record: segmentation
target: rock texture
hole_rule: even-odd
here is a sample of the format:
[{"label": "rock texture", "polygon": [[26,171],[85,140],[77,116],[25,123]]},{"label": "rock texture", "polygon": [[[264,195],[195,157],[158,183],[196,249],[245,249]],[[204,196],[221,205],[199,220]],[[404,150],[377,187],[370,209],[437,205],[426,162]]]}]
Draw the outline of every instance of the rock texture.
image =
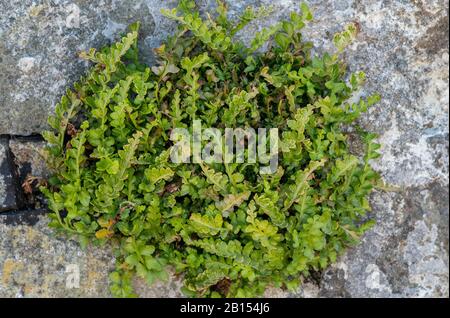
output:
[{"label": "rock texture", "polygon": [[18,171],[19,176],[22,182],[28,175],[41,178],[47,178],[49,173],[48,173],[43,155],[43,151],[46,143],[36,138],[16,138],[12,137],[9,142],[9,145],[13,158],[14,163]]},{"label": "rock texture", "polygon": [[[275,297],[449,297],[449,264],[448,251],[449,229],[448,181],[449,49],[448,0],[383,1],[373,0],[308,0],[315,13],[315,22],[306,29],[305,36],[317,45],[317,54],[330,49],[332,35],[350,21],[358,22],[361,30],[356,41],[344,54],[350,70],[364,70],[369,80],[361,96],[377,91],[382,94],[383,101],[368,112],[360,122],[362,126],[380,135],[382,157],[372,163],[393,191],[374,193],[371,198],[373,216],[378,224],[365,235],[360,245],[351,249],[321,276],[320,282],[307,282],[296,295],[287,295],[276,290],[269,291],[267,296]],[[84,251],[74,242],[55,237],[46,226],[47,220],[42,210],[13,212],[18,206],[17,190],[11,176],[23,177],[26,172],[45,176],[36,141],[13,137],[36,134],[46,128],[46,118],[67,86],[71,85],[87,68],[86,64],[76,59],[77,52],[92,47],[100,47],[117,38],[129,23],[140,19],[143,23],[142,45],[147,63],[153,60],[151,49],[176,27],[159,14],[160,7],[173,7],[177,2],[149,0],[131,1],[38,0],[12,1],[0,0],[0,128],[0,134],[12,137],[0,137],[0,210],[11,210],[0,215],[0,297],[42,296],[57,297],[108,297],[107,273],[115,261],[107,248],[90,248]],[[228,1],[231,15],[238,15],[246,5],[273,5],[275,10],[270,18],[255,22],[237,35],[245,40],[250,39],[255,31],[284,17],[292,10],[298,10],[299,0],[234,0]],[[173,279],[168,283],[160,283],[150,289],[137,280],[137,288],[142,296],[179,297],[179,280]],[[77,265],[80,273],[80,288],[68,288],[66,283],[73,269],[70,265]],[[206,11],[212,9],[214,0],[198,0],[198,4]]]},{"label": "rock texture", "polygon": [[55,1],[43,0],[37,1],[1,0],[0,5],[0,84],[0,134],[28,135],[40,132],[46,125],[46,119],[67,86],[71,85],[87,69],[87,64],[77,58],[79,52],[90,48],[103,46],[118,38],[130,23],[138,20],[142,22],[141,42],[143,50],[148,61],[152,58],[151,48],[173,30],[173,25],[168,25],[159,13],[161,8],[175,5],[177,1],[114,1],[110,0],[90,1],[81,0],[73,1]]},{"label": "rock texture", "polygon": [[14,170],[13,164],[11,160],[11,156],[8,145],[8,139],[0,136],[0,212],[7,210],[17,209],[17,193]]}]

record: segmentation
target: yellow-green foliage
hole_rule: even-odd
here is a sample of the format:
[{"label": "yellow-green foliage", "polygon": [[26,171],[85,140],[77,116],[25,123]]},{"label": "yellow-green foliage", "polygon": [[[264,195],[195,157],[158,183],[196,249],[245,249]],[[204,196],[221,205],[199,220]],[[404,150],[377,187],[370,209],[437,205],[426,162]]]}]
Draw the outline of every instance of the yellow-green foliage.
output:
[{"label": "yellow-green foliage", "polygon": [[[312,44],[302,40],[301,29],[313,18],[307,6],[302,5],[300,13],[292,13],[289,19],[259,32],[248,46],[234,39],[234,35],[253,19],[265,16],[269,10],[248,8],[238,21],[228,21],[225,3],[219,2],[217,16],[201,19],[193,1],[182,0],[178,9],[163,11],[164,15],[179,22],[179,31],[156,50],[160,64],[150,67],[139,62],[137,45],[138,24],[131,26],[130,32],[119,42],[100,51],[92,50],[81,55],[94,63],[93,68],[62,98],[49,122],[53,130],[43,133],[49,143],[48,162],[55,172],[48,187],[42,189],[48,199],[52,219],[51,226],[78,237],[83,244],[112,242],[117,254],[117,269],[111,275],[111,292],[118,297],[133,296],[130,280],[134,272],[151,283],[156,279],[166,279],[168,264],[184,276],[186,294],[212,297],[261,295],[269,284],[296,290],[302,276],[326,268],[349,244],[353,244],[372,222],[362,222],[369,207],[367,197],[378,178],[367,162],[377,156],[378,145],[372,142],[376,135],[359,131],[367,151],[362,159],[350,153],[342,126],[350,124],[380,98],[375,95],[356,103],[348,103],[349,99],[365,80],[362,73],[348,75],[339,54],[357,33],[354,25],[334,37],[338,53],[312,57],[310,51]],[[191,128],[192,119],[199,119],[207,127],[259,127],[278,128],[280,132],[279,166],[275,174],[261,175],[259,163],[201,164],[177,164],[169,161],[170,133],[174,128]],[[259,49],[268,41],[268,46],[262,53]]]}]

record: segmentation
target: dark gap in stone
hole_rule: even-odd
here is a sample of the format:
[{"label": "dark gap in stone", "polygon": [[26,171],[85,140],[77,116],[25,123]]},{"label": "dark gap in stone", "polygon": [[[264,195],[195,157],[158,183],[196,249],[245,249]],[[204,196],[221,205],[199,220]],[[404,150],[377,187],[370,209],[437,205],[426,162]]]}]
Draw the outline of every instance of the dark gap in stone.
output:
[{"label": "dark gap in stone", "polygon": [[45,141],[41,134],[37,134],[23,135],[0,134],[0,138],[3,137],[7,139],[9,139],[13,138],[20,141],[37,141],[35,142],[41,141]]},{"label": "dark gap in stone", "polygon": [[[4,143],[5,151],[5,157],[0,166],[0,174],[6,174],[7,181],[6,182],[5,197],[5,201],[0,208],[0,213],[8,210],[17,208],[17,196],[15,187],[11,187],[12,182],[15,182],[14,177],[12,174],[12,168],[11,163],[9,157],[9,140],[4,137],[0,138],[0,142],[7,141]],[[11,178],[11,182],[9,180]]]},{"label": "dark gap in stone", "polygon": [[48,213],[47,209],[40,209],[38,210],[19,210],[3,212],[0,212],[0,223],[7,225],[11,225],[15,226],[20,225],[26,225],[33,226],[38,222],[40,217]]},{"label": "dark gap in stone", "polygon": [[15,157],[9,146],[9,142],[12,137],[8,137],[7,141],[6,150],[6,159],[11,168],[12,180],[13,185],[16,195],[16,202],[17,210],[27,209],[27,199],[23,190],[22,185],[20,178],[19,168],[16,163]]},{"label": "dark gap in stone", "polygon": [[323,276],[323,270],[310,270],[309,274],[310,274],[305,280],[319,287],[321,283]]},{"label": "dark gap in stone", "polygon": [[[12,174],[13,182],[15,186],[16,194],[16,203],[17,207],[14,211],[27,210],[38,210],[46,207],[46,202],[39,190],[32,185],[33,193],[28,193],[24,190],[23,185],[26,180],[27,176],[32,172],[31,163],[24,163],[20,168],[14,154],[9,146],[9,141],[14,140],[20,142],[40,142],[45,141],[39,133],[26,136],[14,135],[1,135],[8,140],[7,149],[8,164],[10,165]],[[14,210],[5,210],[9,212]]]}]

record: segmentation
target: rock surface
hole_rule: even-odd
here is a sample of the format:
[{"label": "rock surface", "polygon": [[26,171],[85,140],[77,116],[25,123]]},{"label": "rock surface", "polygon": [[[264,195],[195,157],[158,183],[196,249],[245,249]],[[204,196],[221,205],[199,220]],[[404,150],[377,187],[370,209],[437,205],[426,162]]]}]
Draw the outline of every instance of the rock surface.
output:
[{"label": "rock surface", "polygon": [[151,61],[151,47],[155,47],[161,39],[173,30],[173,24],[169,25],[158,12],[163,7],[176,5],[176,1],[115,1],[111,0],[91,1],[79,0],[73,1],[23,0],[0,0],[0,7],[0,87],[0,134],[28,135],[40,132],[46,125],[46,119],[67,86],[71,85],[86,69],[88,64],[77,58],[79,52],[94,47],[101,47],[118,38],[128,25],[137,20],[142,21],[141,44],[147,60]]},{"label": "rock surface", "polygon": [[22,209],[39,209],[45,205],[45,200],[38,187],[48,178],[50,174],[46,166],[43,151],[46,143],[39,138],[35,137],[30,137],[26,138],[12,136],[9,141],[9,147],[16,173],[16,178],[17,184],[21,187],[17,190],[20,196],[18,207]]},{"label": "rock surface", "polygon": [[34,177],[44,178],[48,177],[49,173],[46,167],[45,161],[43,155],[43,151],[46,143],[38,139],[32,139],[16,138],[12,137],[9,142],[9,147],[14,158],[13,159],[16,166],[18,170],[19,178],[23,181],[28,174]]},{"label": "rock surface", "polygon": [[17,193],[16,184],[14,178],[14,169],[12,164],[11,157],[8,146],[8,139],[0,136],[0,212],[17,208]]},{"label": "rock surface", "polygon": [[[375,91],[382,93],[383,101],[368,112],[360,122],[362,126],[380,135],[382,157],[372,163],[388,184],[396,189],[390,192],[376,192],[371,196],[372,214],[378,224],[363,237],[361,244],[351,249],[323,274],[319,286],[308,282],[296,295],[287,295],[271,289],[267,295],[274,297],[449,297],[449,261],[448,254],[449,226],[448,183],[449,47],[448,0],[385,1],[365,0],[309,0],[309,4],[315,12],[315,22],[306,29],[305,36],[318,46],[318,52],[330,49],[332,34],[342,29],[345,24],[352,21],[358,22],[361,30],[355,43],[345,52],[350,71],[364,70],[368,79],[363,96]],[[148,62],[153,61],[150,48],[158,45],[163,38],[174,30],[174,25],[159,14],[160,7],[173,7],[177,1],[122,1],[104,0],[96,3],[82,0],[70,1],[12,1],[0,0],[0,126],[0,135],[27,135],[38,133],[46,127],[46,118],[67,86],[71,85],[87,68],[86,64],[76,59],[77,52],[92,47],[99,47],[117,38],[128,23],[138,19],[143,21],[142,47]],[[0,297],[40,296],[61,297],[82,296],[107,297],[107,272],[115,263],[108,249],[90,248],[83,252],[75,242],[54,237],[46,225],[46,216],[33,216],[31,210],[15,214],[11,212],[0,218]],[[250,39],[255,31],[284,17],[292,10],[298,10],[298,0],[237,0],[228,1],[231,15],[239,14],[246,5],[275,5],[272,17],[253,23],[237,35],[244,39]],[[179,297],[179,281],[173,280],[150,288],[136,281],[141,296]],[[71,264],[78,266],[80,273],[80,288],[67,288],[66,283],[72,269]],[[9,147],[13,150],[25,147],[0,136],[0,164]],[[9,197],[4,169],[0,166],[0,207]],[[211,10],[213,0],[197,1],[204,10]],[[24,156],[30,161],[30,167],[39,167],[39,159]]]}]

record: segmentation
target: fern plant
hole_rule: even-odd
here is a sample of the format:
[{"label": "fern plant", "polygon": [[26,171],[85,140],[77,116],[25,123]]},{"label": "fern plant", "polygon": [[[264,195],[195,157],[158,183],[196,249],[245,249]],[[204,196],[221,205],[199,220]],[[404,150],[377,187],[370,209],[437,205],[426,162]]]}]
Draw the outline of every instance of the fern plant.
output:
[{"label": "fern plant", "polygon": [[[54,173],[47,188],[41,188],[48,200],[52,227],[78,238],[82,244],[111,242],[117,257],[117,269],[110,275],[112,295],[119,297],[135,297],[131,283],[134,273],[151,283],[158,279],[166,280],[168,266],[185,277],[183,291],[187,296],[221,297],[249,297],[261,295],[268,285],[296,291],[302,278],[325,268],[374,223],[365,219],[369,208],[368,195],[380,179],[368,162],[378,157],[375,135],[358,129],[367,151],[362,158],[349,152],[348,137],[341,127],[354,123],[380,96],[374,95],[355,103],[348,101],[366,80],[363,73],[348,74],[340,54],[356,35],[357,29],[353,24],[334,37],[336,53],[317,56],[311,54],[312,44],[303,40],[301,30],[313,17],[304,3],[300,13],[293,12],[289,19],[258,32],[248,46],[235,39],[234,35],[254,19],[268,15],[268,8],[247,9],[237,21],[228,20],[226,4],[219,0],[215,17],[202,18],[191,0],[182,0],[176,9],[163,11],[164,16],[179,22],[179,31],[155,50],[160,63],[151,67],[140,63],[137,45],[139,23],[134,24],[120,42],[99,51],[93,49],[80,55],[94,64],[89,72],[63,97],[49,123],[52,129],[42,134],[48,142],[47,160]],[[225,127],[266,127],[279,129],[279,166],[274,174],[260,174],[260,163],[172,163],[169,157],[173,142],[169,135],[174,128],[192,129],[192,120],[223,131]],[[266,42],[269,46],[263,51],[259,50]]]}]

